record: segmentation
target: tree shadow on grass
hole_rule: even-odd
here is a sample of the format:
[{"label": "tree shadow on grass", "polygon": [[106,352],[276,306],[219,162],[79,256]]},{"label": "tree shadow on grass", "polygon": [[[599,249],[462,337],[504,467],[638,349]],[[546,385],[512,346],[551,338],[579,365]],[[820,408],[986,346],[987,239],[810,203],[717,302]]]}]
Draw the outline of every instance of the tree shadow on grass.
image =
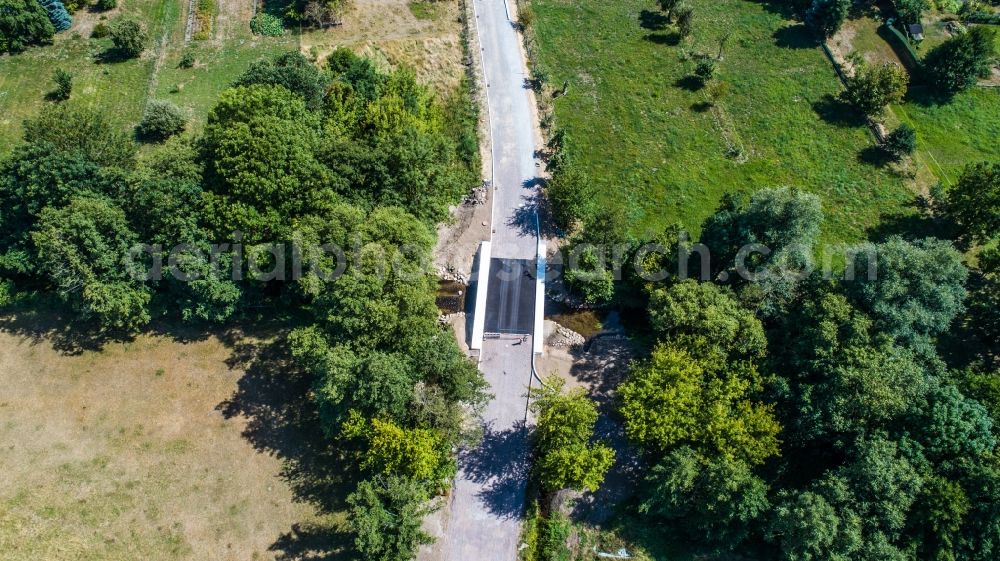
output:
[{"label": "tree shadow on grass", "polygon": [[830,94],[826,94],[823,98],[812,104],[812,108],[823,121],[834,126],[849,128],[864,126],[865,122],[864,116],[859,112],[850,104]]},{"label": "tree shadow on grass", "polygon": [[510,519],[523,516],[529,468],[529,434],[524,422],[519,422],[508,429],[499,431],[487,426],[481,445],[476,448],[463,451],[459,455],[459,467],[461,472],[458,476],[484,486],[479,496],[493,515]]},{"label": "tree shadow on grass", "polygon": [[665,33],[651,33],[644,36],[644,40],[648,41],[655,44],[673,46],[679,45],[682,39],[681,34],[675,31]]},{"label": "tree shadow on grass", "polygon": [[691,110],[697,113],[704,113],[709,111],[714,105],[712,102],[707,101],[703,101],[691,105]]},{"label": "tree shadow on grass", "polygon": [[780,14],[785,19],[794,19],[798,15],[796,12],[792,2],[788,2],[788,0],[755,0],[755,3],[759,4],[767,11],[771,13]]},{"label": "tree shadow on grass", "polygon": [[930,203],[924,196],[919,196],[907,204],[904,210],[891,215],[883,216],[878,225],[868,229],[867,236],[873,242],[883,242],[894,235],[910,240],[922,239],[926,237],[933,237],[954,240],[958,235],[958,229],[952,221],[932,213],[930,207]]},{"label": "tree shadow on grass", "polygon": [[[297,369],[291,357],[286,334],[282,334],[264,343],[250,342],[237,344],[228,363],[231,368],[245,370],[233,395],[216,407],[226,418],[243,417],[248,420],[242,436],[257,450],[279,458],[283,463],[280,476],[292,491],[295,500],[312,504],[322,513],[333,513],[346,509],[346,497],[356,486],[359,474],[350,468],[354,462],[332,447],[322,428],[315,404],[308,397],[312,381],[311,377]],[[339,526],[293,526],[292,530],[280,537],[270,549],[281,552],[280,559],[340,559],[350,551],[348,533]]]},{"label": "tree shadow on grass", "polygon": [[880,168],[884,167],[897,160],[894,156],[878,145],[874,145],[862,149],[858,154],[858,162]]},{"label": "tree shadow on grass", "polygon": [[673,82],[675,86],[690,92],[695,92],[699,91],[705,87],[704,81],[698,77],[693,75],[687,75]]},{"label": "tree shadow on grass", "polygon": [[813,33],[803,24],[795,24],[780,28],[774,32],[772,36],[777,47],[796,49],[807,49],[816,48],[819,44]]},{"label": "tree shadow on grass", "polygon": [[668,25],[669,21],[665,14],[661,12],[652,11],[644,9],[640,12],[639,17],[640,26],[645,29],[653,31],[662,30]]},{"label": "tree shadow on grass", "polygon": [[93,56],[95,63],[102,64],[115,64],[125,62],[137,57],[131,56],[120,49],[112,46]]},{"label": "tree shadow on grass", "polygon": [[930,86],[911,85],[908,90],[905,101],[924,107],[934,107],[948,104],[953,101],[955,94],[948,92],[942,92]]},{"label": "tree shadow on grass", "polygon": [[0,310],[0,330],[25,339],[32,345],[47,343],[52,345],[53,349],[65,356],[76,356],[88,351],[101,351],[108,343],[123,343],[133,341],[135,336],[129,332],[103,330],[94,322],[78,320],[76,313],[68,309],[68,305],[60,303],[51,295],[33,297]]},{"label": "tree shadow on grass", "polygon": [[269,551],[277,552],[276,561],[339,561],[349,559],[343,552],[350,549],[352,545],[349,536],[339,531],[336,525],[312,524],[294,524],[290,530],[282,535],[269,547]]}]

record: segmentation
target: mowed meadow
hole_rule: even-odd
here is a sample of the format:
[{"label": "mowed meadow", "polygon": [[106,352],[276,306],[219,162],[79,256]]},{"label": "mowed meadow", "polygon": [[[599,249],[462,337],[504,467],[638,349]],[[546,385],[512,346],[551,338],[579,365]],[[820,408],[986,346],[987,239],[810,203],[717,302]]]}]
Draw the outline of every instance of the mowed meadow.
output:
[{"label": "mowed meadow", "polygon": [[[693,35],[682,40],[652,1],[532,0],[536,61],[556,90],[568,83],[567,94],[554,100],[556,125],[568,131],[570,152],[599,185],[602,204],[627,204],[635,235],[648,235],[676,221],[696,235],[703,220],[713,213],[725,193],[750,192],[766,187],[794,186],[821,196],[826,216],[822,238],[828,242],[850,242],[911,211],[914,193],[905,176],[866,162],[863,153],[875,143],[860,116],[835,98],[842,88],[833,66],[803,24],[793,21],[778,3],[743,0],[691,0],[695,15]],[[694,52],[717,56],[726,37],[715,77],[720,86],[700,88],[691,77],[696,64]]]},{"label": "mowed meadow", "polygon": [[0,317],[0,466],[0,558],[6,561],[59,560],[149,561],[298,559],[313,547],[335,552],[343,538],[338,532],[343,516],[317,509],[318,472],[307,467],[310,431],[292,418],[307,417],[308,406],[301,397],[302,380],[276,361],[267,367],[256,357],[273,342],[229,332],[178,339],[151,333],[96,349],[76,345],[69,331],[58,328],[62,318],[27,313]]}]

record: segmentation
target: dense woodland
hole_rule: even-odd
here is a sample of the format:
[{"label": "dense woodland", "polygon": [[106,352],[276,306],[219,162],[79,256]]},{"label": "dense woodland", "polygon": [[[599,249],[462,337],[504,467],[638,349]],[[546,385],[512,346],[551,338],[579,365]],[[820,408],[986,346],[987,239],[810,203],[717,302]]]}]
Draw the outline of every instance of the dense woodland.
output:
[{"label": "dense woodland", "polygon": [[[288,336],[294,361],[314,379],[311,393],[330,446],[359,482],[348,500],[356,550],[366,559],[409,559],[428,537],[419,528],[430,497],[446,488],[456,469],[452,451],[479,438],[466,421],[488,399],[481,376],[438,322],[428,258],[434,242],[433,226],[478,178],[474,112],[468,99],[436,100],[408,71],[382,72],[369,61],[341,49],[319,68],[297,53],[255,63],[219,99],[197,139],[171,138],[185,127],[171,107],[151,103],[136,135],[117,130],[100,114],[62,101],[26,123],[24,139],[0,165],[0,294],[5,304],[31,293],[52,294],[88,328],[111,335],[132,332],[161,317],[208,324],[288,309],[307,318]],[[729,196],[703,226],[700,241],[713,252],[710,280],[646,281],[633,267],[639,246],[653,241],[670,251],[646,256],[641,268],[678,270],[677,255],[692,251],[689,270],[698,271],[697,250],[671,227],[650,239],[634,239],[625,207],[596,207],[593,186],[572,162],[571,140],[558,132],[551,138],[553,178],[547,188],[555,221],[569,232],[569,247],[632,247],[619,280],[594,248],[583,251],[584,270],[567,271],[567,283],[585,305],[625,310],[644,353],[617,392],[615,415],[641,456],[640,487],[623,514],[685,539],[703,554],[739,551],[790,560],[988,560],[1000,557],[1000,467],[996,422],[1000,417],[1000,249],[1000,163],[973,163],[953,188],[935,191],[913,226],[854,246],[853,277],[793,274],[816,263],[824,211],[819,197],[788,188],[763,188],[750,196]],[[593,440],[598,410],[580,391],[564,393],[554,379],[532,396],[537,417],[535,478],[544,490],[598,489],[616,457],[609,444]],[[991,55],[991,38],[975,30],[945,43],[928,55],[922,77],[943,96],[973,86]],[[0,0],[0,50],[14,52],[51,39],[53,20],[35,0]],[[873,116],[905,91],[907,79],[890,69],[861,69],[843,97],[860,111]],[[330,243],[343,247],[352,266],[335,282],[326,279],[338,263],[328,254],[306,256],[301,277],[283,283],[271,277],[292,267],[275,256],[274,243],[292,252],[292,241],[305,248]],[[789,1],[818,36],[828,36],[841,25],[849,7],[841,0]],[[194,280],[141,280],[156,252],[133,253],[137,243],[185,248],[174,262]],[[731,266],[740,247],[763,243],[772,253],[755,255],[751,266],[775,272],[759,282],[742,281]],[[118,26],[116,48],[125,54],[136,41],[135,31]],[[678,24],[693,16],[675,1],[659,4]],[[906,155],[908,142],[904,131],[886,151]],[[710,82],[713,69],[700,64],[699,78]],[[158,144],[140,153],[135,137]],[[877,277],[868,277],[869,255],[877,265]]]},{"label": "dense woodland", "polygon": [[[576,164],[572,138],[557,128],[551,138],[553,180],[547,185],[556,223],[568,232],[568,254],[576,253],[583,268],[566,272],[567,284],[585,306],[622,311],[631,321],[643,354],[617,389],[613,414],[640,455],[639,486],[619,514],[620,532],[642,544],[652,535],[712,557],[731,552],[763,559],[808,560],[985,560],[1000,557],[1000,457],[997,446],[1000,405],[1000,249],[1000,162],[972,162],[952,188],[939,187],[920,201],[917,215],[838,253],[832,275],[822,274],[825,247],[818,244],[825,211],[819,197],[798,190],[761,185],[751,195],[729,195],[702,226],[700,240],[682,241],[680,225],[643,240],[633,235],[628,202],[599,206],[593,201],[603,186],[593,184]],[[995,55],[989,30],[977,26],[929,52],[915,79],[946,103],[954,92],[972,87],[989,70]],[[873,118],[904,96],[910,76],[897,66],[871,67],[861,64],[841,97],[848,108]],[[852,3],[835,0],[789,2],[817,37],[831,36],[843,22]],[[536,558],[569,559],[568,526],[557,512],[545,512]],[[541,490],[592,489],[607,467],[594,464],[589,479],[548,484],[557,471],[537,466]],[[748,269],[771,274],[749,283],[733,267],[739,249],[750,244],[766,245],[770,254],[751,254]],[[881,147],[890,159],[906,158],[916,141],[912,129],[895,132]],[[685,264],[692,278],[645,282],[641,270],[677,272]],[[684,2],[660,1],[658,6],[680,30]],[[707,281],[699,281],[701,250],[712,252]],[[695,71],[705,84],[713,79],[714,56]],[[638,251],[646,244],[660,244],[667,252],[650,254]],[[577,432],[585,442],[592,439],[592,426],[582,424]],[[617,245],[632,248],[615,259],[608,248]],[[897,2],[916,10],[915,22],[926,4]],[[870,262],[876,264],[877,276],[868,276]]]},{"label": "dense woodland", "polygon": [[[476,440],[467,420],[486,399],[481,374],[459,349],[453,335],[438,324],[434,278],[429,267],[435,224],[446,216],[447,206],[479,181],[474,106],[463,96],[445,104],[416,82],[412,71],[382,72],[369,61],[342,49],[319,68],[296,52],[255,63],[219,99],[202,134],[193,140],[171,139],[140,154],[132,135],[110,127],[102,115],[64,101],[25,123],[24,141],[0,164],[0,272],[5,300],[52,293],[78,316],[78,330],[101,330],[109,336],[132,332],[159,318],[205,323],[272,315],[305,314],[289,337],[294,362],[315,379],[312,392],[328,442],[359,484],[349,501],[357,549],[368,558],[408,558],[426,537],[419,529],[428,498],[446,488],[455,469],[452,447]],[[180,247],[172,262],[189,277],[185,281],[165,272],[162,280],[142,280],[156,251],[132,252],[137,243],[162,247],[164,264],[171,248]],[[351,265],[338,280],[331,276],[338,266],[336,253],[303,256],[301,277],[292,276],[292,242],[303,248],[337,244]],[[156,106],[138,128],[161,139],[178,129]],[[288,250],[288,260],[278,261],[275,246]],[[212,257],[211,243],[227,244]],[[274,279],[287,268],[288,281]]]}]

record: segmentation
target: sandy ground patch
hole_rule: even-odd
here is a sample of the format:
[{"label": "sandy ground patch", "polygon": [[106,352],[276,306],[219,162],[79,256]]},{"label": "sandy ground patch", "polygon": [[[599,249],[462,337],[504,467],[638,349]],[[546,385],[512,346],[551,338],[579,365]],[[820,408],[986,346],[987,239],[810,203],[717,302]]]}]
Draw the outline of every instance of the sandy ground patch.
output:
[{"label": "sandy ground patch", "polygon": [[214,337],[184,344],[167,337],[144,335],[128,343],[110,343],[101,352],[87,351],[70,357],[54,349],[51,340],[4,329],[0,334],[0,461],[4,474],[0,483],[0,557],[10,560],[114,559],[131,560],[191,559],[236,560],[288,558],[282,548],[302,526],[316,520],[313,507],[294,500],[294,492],[281,480],[282,462],[274,455],[258,451],[244,435],[249,423],[245,416],[228,414],[221,406],[233,397],[244,371],[232,365],[233,348]]},{"label": "sandy ground patch", "polygon": [[348,47],[358,53],[370,56],[391,66],[406,65],[413,67],[421,81],[430,85],[441,93],[450,93],[460,82],[465,71],[461,41],[460,5],[458,1],[440,2],[431,19],[418,19],[410,10],[408,0],[356,0],[353,7],[344,17],[342,25],[325,30],[306,30],[301,37],[302,52],[314,52],[322,59],[338,47]]}]

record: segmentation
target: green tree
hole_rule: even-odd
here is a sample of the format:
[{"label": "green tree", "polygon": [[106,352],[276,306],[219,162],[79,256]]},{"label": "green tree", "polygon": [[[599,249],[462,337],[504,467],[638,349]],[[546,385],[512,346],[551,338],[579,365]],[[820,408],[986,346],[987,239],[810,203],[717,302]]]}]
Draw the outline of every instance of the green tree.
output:
[{"label": "green tree", "polygon": [[968,497],[959,484],[938,476],[927,479],[916,503],[911,520],[917,539],[917,554],[919,559],[938,561],[954,561],[959,558],[956,554],[961,538],[961,528],[965,517],[970,509]]},{"label": "green tree", "polygon": [[[996,537],[1000,531],[1000,467],[994,462],[976,462],[967,467],[961,477],[963,489],[967,496],[970,507],[964,521],[959,549],[959,559],[966,559],[974,561],[987,561],[995,558],[1000,552],[1000,544]],[[944,512],[937,519],[946,522],[954,518],[956,513],[960,511],[961,501],[953,489],[943,490],[944,497]]]},{"label": "green tree", "polygon": [[747,536],[751,525],[766,513],[769,507],[766,484],[743,462],[725,458],[709,459],[701,456],[689,447],[681,447],[668,454],[664,460],[651,469],[645,481],[648,490],[639,506],[640,513],[675,521],[699,542],[713,545],[723,551],[735,549]]},{"label": "green tree", "polygon": [[37,0],[0,0],[0,53],[18,53],[30,46],[50,43],[55,32],[55,28],[50,20],[47,12]]},{"label": "green tree", "polygon": [[455,474],[455,465],[446,441],[436,432],[430,429],[418,428],[409,429],[401,427],[391,421],[377,419],[365,420],[355,411],[344,426],[343,435],[349,438],[360,438],[367,443],[361,463],[362,469],[371,470],[376,473],[401,476],[413,480],[438,485],[443,484]]},{"label": "green tree", "polygon": [[306,214],[321,213],[336,201],[337,178],[316,159],[315,152],[320,139],[318,118],[308,111],[300,97],[281,86],[254,85],[226,90],[213,110],[209,113],[202,144],[206,160],[206,218],[218,234],[227,235],[236,230],[243,232],[245,244],[290,239],[292,222]]},{"label": "green tree", "polygon": [[124,169],[133,168],[137,148],[129,135],[110,123],[105,116],[97,111],[68,104],[59,104],[24,122],[24,139],[26,143],[38,145],[48,143],[58,150],[69,153],[75,153],[100,166],[118,167]]},{"label": "green tree", "polygon": [[[610,302],[614,296],[614,276],[608,264],[602,256],[602,247],[585,244],[571,250],[571,256],[569,264],[564,273],[565,280],[568,286],[583,299],[587,305],[604,305]],[[574,261],[573,254],[578,256]]]},{"label": "green tree", "polygon": [[968,32],[959,34],[934,48],[923,60],[923,67],[931,83],[942,93],[951,94],[967,89],[975,85],[978,79],[989,75],[991,60],[994,55],[994,33],[985,26],[977,26],[971,28]]},{"label": "green tree", "polygon": [[820,494],[810,491],[796,492],[782,489],[778,494],[778,498],[767,526],[767,539],[779,546],[782,560],[789,561],[849,561],[860,544],[860,520],[856,514],[850,511],[839,512]]},{"label": "green tree", "polygon": [[936,463],[947,460],[972,459],[994,450],[997,443],[993,433],[993,422],[985,408],[977,402],[967,398],[952,385],[936,386],[928,393],[926,405],[917,412],[910,425],[914,428],[914,437],[922,446],[927,457]]},{"label": "green tree", "polygon": [[161,245],[164,261],[169,266],[170,250],[185,243],[191,250],[175,252],[176,265],[186,278],[178,279],[165,270],[165,283],[169,297],[184,320],[223,322],[234,314],[242,297],[242,288],[232,279],[232,255],[228,252],[215,252],[215,264],[211,263],[213,252],[208,243],[211,237],[205,230],[198,210],[202,202],[203,192],[200,184],[202,167],[196,160],[197,153],[190,142],[174,141],[144,160],[143,165],[131,176],[124,204],[130,210],[130,220],[144,243]]},{"label": "green tree", "polygon": [[766,316],[782,311],[796,296],[803,271],[808,272],[813,266],[812,249],[818,237],[823,218],[821,203],[817,196],[796,189],[779,188],[759,190],[748,199],[742,196],[726,196],[717,212],[704,223],[701,241],[710,251],[713,271],[725,273],[725,277],[740,284],[752,279],[759,291],[757,299]]},{"label": "green tree", "polygon": [[183,131],[186,124],[186,120],[179,107],[169,101],[150,100],[147,105],[141,121],[136,130],[139,137],[155,141],[162,141]]},{"label": "green tree", "polygon": [[904,23],[911,24],[920,23],[923,13],[929,6],[927,0],[893,0],[896,9],[899,16]]},{"label": "green tree", "polygon": [[666,16],[668,21],[672,20],[676,9],[681,2],[681,0],[657,0],[659,6],[662,11],[666,12]]},{"label": "green tree", "polygon": [[990,164],[984,162],[967,166],[955,186],[948,191],[946,202],[948,212],[961,227],[964,233],[975,242],[984,243],[995,237],[1000,229],[1000,164]]},{"label": "green tree", "polygon": [[312,393],[319,406],[321,418],[328,433],[332,435],[339,434],[352,411],[356,411],[366,418],[381,418],[401,421],[405,419],[417,379],[416,373],[405,357],[395,354],[372,351],[353,351],[343,344],[331,344],[324,333],[315,326],[294,331],[290,338],[292,356],[316,377]]},{"label": "green tree", "polygon": [[72,91],[72,74],[62,69],[56,69],[53,74],[53,82],[55,86],[49,95],[50,99],[57,101],[64,101],[69,99]]},{"label": "green tree", "polygon": [[825,39],[833,36],[840,29],[847,17],[851,4],[850,0],[814,0],[805,17],[806,23],[817,35]]},{"label": "green tree", "polygon": [[536,454],[535,470],[543,488],[549,491],[569,489],[597,491],[614,461],[614,451],[603,442],[592,443],[598,413],[595,405],[580,388],[567,392],[563,391],[564,381],[557,376],[550,376],[542,387],[533,389],[531,408],[539,416],[534,438]]},{"label": "green tree", "polygon": [[115,54],[123,59],[136,58],[141,54],[148,39],[147,35],[140,24],[134,20],[126,17],[122,17],[112,22],[110,30],[110,37],[115,49]]},{"label": "green tree", "polygon": [[694,26],[694,10],[691,6],[681,3],[676,9],[676,23],[678,31],[683,38],[690,37],[693,32]]},{"label": "green tree", "polygon": [[10,156],[0,165],[0,264],[5,275],[33,275],[38,267],[37,257],[30,235],[42,210],[50,206],[58,207],[66,205],[71,197],[78,194],[111,191],[101,168],[78,153],[61,151],[47,142],[36,144],[23,144],[14,148]]},{"label": "green tree", "polygon": [[751,388],[760,383],[755,369],[746,363],[716,364],[700,360],[683,350],[660,343],[648,360],[635,366],[627,381],[619,387],[620,413],[624,419],[626,436],[650,451],[662,453],[682,445],[694,447],[700,454],[710,457],[720,457],[757,464],[778,453],[778,434],[780,427],[773,416],[771,407],[752,403],[749,398]]},{"label": "green tree", "polygon": [[[433,280],[426,266],[426,250],[411,252],[409,256],[393,248],[396,244],[373,241],[363,246],[352,255],[353,265],[318,297],[314,309],[319,319],[333,336],[349,341],[357,348],[397,349],[407,354],[411,353],[433,333],[438,312],[434,299]],[[400,212],[400,216],[414,222],[425,236],[430,236],[413,218]]]},{"label": "green tree", "polygon": [[887,62],[880,65],[873,65],[866,63],[860,63],[856,66],[854,74],[846,79],[846,88],[841,95],[844,101],[851,104],[865,115],[875,117],[881,116],[888,105],[900,102],[905,94],[909,81],[909,74],[898,64]]},{"label": "green tree", "polygon": [[875,433],[871,436],[861,437],[854,445],[855,458],[838,471],[849,483],[856,497],[864,524],[889,536],[898,536],[905,527],[908,515],[924,484],[925,475],[907,456],[907,450],[898,443],[886,438],[884,434]]},{"label": "green tree", "polygon": [[141,264],[132,262],[130,253],[137,241],[136,235],[131,230],[124,212],[107,199],[92,197],[73,197],[67,206],[59,209],[48,207],[41,212],[37,228],[32,237],[44,270],[51,281],[58,289],[61,298],[72,305],[86,318],[94,318],[105,328],[128,330],[136,329],[149,321],[150,317],[146,307],[150,300],[150,292],[135,276],[142,271],[136,268]]},{"label": "green tree", "polygon": [[828,292],[817,295],[805,304],[800,312],[786,318],[791,339],[788,343],[794,358],[785,369],[791,381],[794,405],[790,414],[789,429],[800,440],[841,441],[842,434],[856,434],[887,427],[922,399],[927,388],[927,373],[910,350],[880,340],[868,316],[852,306],[844,295]]},{"label": "green tree", "polygon": [[750,311],[742,308],[732,295],[730,290],[710,283],[688,280],[671,286],[657,288],[652,291],[648,308],[651,327],[658,338],[689,347],[695,340],[707,343],[711,351],[723,361],[730,359],[759,359],[764,357],[766,349],[766,338],[762,324]]},{"label": "green tree", "polygon": [[[846,284],[862,307],[870,313],[877,329],[893,335],[903,343],[921,351],[929,349],[933,338],[948,329],[955,317],[964,311],[965,287],[968,271],[962,263],[962,256],[949,242],[928,238],[912,242],[894,237],[881,244],[863,244],[855,248],[854,279]],[[872,258],[876,266],[875,274],[871,275]]]},{"label": "green tree", "polygon": [[897,160],[899,160],[906,156],[912,155],[917,150],[917,137],[915,129],[908,124],[904,123],[887,135],[882,145],[883,150]]},{"label": "green tree", "polygon": [[420,483],[396,476],[378,476],[372,480],[360,482],[356,491],[347,498],[349,510],[348,526],[355,537],[354,546],[364,559],[375,561],[412,561],[420,545],[433,543],[433,539],[422,530],[422,520],[431,510],[427,505],[426,490]]},{"label": "green tree", "polygon": [[253,62],[245,72],[233,83],[233,87],[257,85],[273,85],[282,86],[301,96],[310,110],[321,109],[329,82],[329,78],[324,74],[303,55],[297,50],[278,55],[274,60],[263,59]]},{"label": "green tree", "polygon": [[596,190],[588,175],[579,166],[570,165],[559,168],[546,185],[546,194],[552,209],[553,217],[559,227],[566,231],[571,231],[592,212]]}]

